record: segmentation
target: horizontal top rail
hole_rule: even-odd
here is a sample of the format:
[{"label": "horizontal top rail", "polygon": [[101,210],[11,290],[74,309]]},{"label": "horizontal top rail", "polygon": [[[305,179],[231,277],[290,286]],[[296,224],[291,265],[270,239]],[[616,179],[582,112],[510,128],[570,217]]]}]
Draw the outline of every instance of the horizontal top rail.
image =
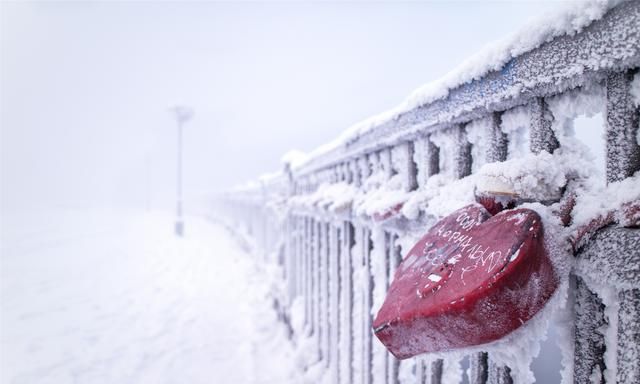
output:
[{"label": "horizontal top rail", "polygon": [[292,170],[296,177],[304,176],[340,163],[347,159],[380,149],[431,132],[447,128],[455,124],[464,123],[500,111],[526,104],[532,98],[557,94],[582,85],[590,81],[601,81],[609,71],[633,68],[640,65],[640,2],[633,1],[620,4],[575,34],[559,36],[513,58],[497,69],[489,72],[480,78],[459,85],[449,90],[447,96],[403,112],[357,135],[310,159]]}]

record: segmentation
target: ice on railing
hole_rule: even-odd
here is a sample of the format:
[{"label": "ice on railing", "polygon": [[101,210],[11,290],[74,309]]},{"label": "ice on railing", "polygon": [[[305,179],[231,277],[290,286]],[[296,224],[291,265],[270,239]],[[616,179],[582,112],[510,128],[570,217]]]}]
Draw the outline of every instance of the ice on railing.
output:
[{"label": "ice on railing", "polygon": [[[575,228],[586,224],[591,220],[599,216],[603,216],[610,212],[615,211],[619,214],[622,206],[627,203],[640,202],[640,172],[636,172],[634,176],[627,178],[623,181],[610,183],[605,187],[595,188],[589,189],[582,187],[577,191],[576,204],[572,213],[572,224]],[[617,217],[619,221],[623,217]]]},{"label": "ice on railing", "polygon": [[[441,216],[473,200],[473,190],[477,185],[479,177],[488,176],[504,179],[514,193],[535,200],[546,200],[559,197],[557,192],[566,186],[569,180],[579,180],[586,177],[587,160],[580,151],[572,151],[568,147],[558,149],[552,154],[545,152],[536,155],[532,154],[500,163],[485,164],[476,175],[453,181],[442,175],[432,176],[429,180],[434,187],[429,188],[429,184],[412,193],[412,197],[423,195],[421,208],[434,215]],[[562,227],[559,220],[554,214],[557,204],[546,206],[536,203],[527,206],[537,211],[543,218],[548,239],[548,249],[555,255],[552,259],[562,282],[561,287],[552,300],[550,305],[519,331],[496,343],[442,355],[445,360],[445,367],[455,365],[463,355],[482,350],[489,350],[495,361],[511,366],[513,378],[525,383],[533,383],[533,376],[529,367],[539,348],[539,343],[545,336],[549,324],[566,304],[566,292],[568,284],[568,274],[572,259],[566,239],[569,229]],[[384,294],[383,284],[385,280],[384,233],[379,229],[374,229],[373,237],[372,270],[374,278],[373,311],[379,306]],[[397,174],[385,182],[384,169],[380,167],[365,181],[365,188],[371,195],[381,190],[401,190],[401,175]],[[626,199],[633,198],[631,191],[640,191],[637,185],[637,178],[632,178],[619,185],[614,183],[609,187],[626,191]],[[382,373],[384,350],[374,346],[374,372]],[[355,272],[354,283],[359,285],[365,271],[361,269]],[[578,196],[577,203],[578,208],[589,192],[583,189]],[[324,191],[342,183],[322,185],[319,190]],[[401,239],[401,243],[411,244],[414,239]],[[367,198],[364,193],[355,198]],[[361,299],[356,292],[355,300]],[[596,213],[592,210],[587,217]],[[404,206],[410,206],[411,199]],[[565,357],[567,363],[571,357]],[[535,291],[535,284],[530,288]],[[567,351],[572,348],[562,348]]]},{"label": "ice on railing", "polygon": [[514,34],[485,47],[477,54],[469,58],[459,66],[437,81],[423,86],[415,91],[404,104],[406,110],[446,97],[449,91],[458,86],[481,78],[489,72],[500,69],[512,59],[562,35],[573,35],[579,32],[594,21],[602,18],[607,11],[623,1],[619,0],[608,1],[604,0],[592,0],[588,1],[566,3],[563,7],[548,13],[530,21],[527,25]]},{"label": "ice on railing", "polygon": [[336,213],[344,213],[350,211],[352,207],[352,203],[357,194],[357,190],[354,185],[344,182],[337,183],[324,183],[320,184],[317,190],[310,194],[306,194],[297,195],[289,199],[289,205],[310,208],[319,208]]},{"label": "ice on railing", "polygon": [[377,213],[383,213],[404,202],[407,198],[407,194],[402,188],[402,175],[395,175],[387,182],[379,183],[377,188],[371,189],[369,193],[359,195],[357,200],[356,213],[360,215],[368,216],[372,216]]},{"label": "ice on railing", "polygon": [[502,194],[511,194],[525,200],[553,201],[560,198],[562,188],[566,186],[569,177],[574,177],[580,173],[585,165],[585,161],[580,161],[580,157],[576,157],[573,153],[560,148],[552,155],[544,151],[539,154],[528,154],[522,157],[511,159],[506,161],[487,164],[478,171],[478,188],[484,191],[498,192]]},{"label": "ice on railing", "polygon": [[[322,156],[352,141],[365,134],[375,127],[397,118],[402,114],[421,106],[447,97],[450,91],[461,85],[480,79],[490,72],[502,69],[509,61],[550,41],[559,36],[576,34],[594,21],[603,17],[609,9],[623,2],[625,0],[589,0],[578,2],[570,2],[562,5],[559,9],[532,20],[524,27],[512,35],[488,45],[475,55],[469,58],[456,68],[437,80],[419,87],[409,97],[396,107],[384,112],[368,118],[349,127],[336,139],[319,147],[310,153],[303,161],[296,163],[296,167],[301,166],[311,160]],[[588,66],[598,68],[601,63],[595,58]],[[584,69],[576,68],[576,72]]]}]

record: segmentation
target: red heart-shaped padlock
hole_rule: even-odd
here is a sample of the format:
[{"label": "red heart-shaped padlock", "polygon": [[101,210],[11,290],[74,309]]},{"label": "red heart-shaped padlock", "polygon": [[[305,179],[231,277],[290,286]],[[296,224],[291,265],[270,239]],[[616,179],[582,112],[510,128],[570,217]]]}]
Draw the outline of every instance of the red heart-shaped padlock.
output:
[{"label": "red heart-shaped padlock", "polygon": [[423,353],[449,350],[483,344],[499,339],[522,325],[541,309],[557,287],[558,281],[544,246],[541,220],[538,214],[528,208],[504,211],[492,217],[481,205],[475,204],[458,210],[435,225],[412,249],[398,268],[385,300],[373,323],[374,333],[396,358],[403,359]]},{"label": "red heart-shaped padlock", "polygon": [[398,214],[402,208],[404,204],[405,203],[398,203],[380,212],[375,212],[372,217],[374,221],[379,222],[386,220]]}]

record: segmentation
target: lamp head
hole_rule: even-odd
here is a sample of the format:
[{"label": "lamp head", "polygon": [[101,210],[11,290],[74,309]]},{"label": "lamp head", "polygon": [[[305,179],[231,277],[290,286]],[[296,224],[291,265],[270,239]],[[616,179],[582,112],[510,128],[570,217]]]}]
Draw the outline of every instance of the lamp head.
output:
[{"label": "lamp head", "polygon": [[193,117],[194,113],[193,109],[191,107],[183,105],[176,105],[168,107],[170,108],[168,109],[174,114],[176,119],[178,123],[184,123],[191,119]]}]

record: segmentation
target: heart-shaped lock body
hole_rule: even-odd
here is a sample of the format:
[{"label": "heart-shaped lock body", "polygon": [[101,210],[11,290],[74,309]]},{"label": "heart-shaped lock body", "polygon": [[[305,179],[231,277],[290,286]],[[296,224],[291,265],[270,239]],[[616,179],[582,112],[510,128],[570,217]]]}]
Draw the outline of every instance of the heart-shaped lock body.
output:
[{"label": "heart-shaped lock body", "polygon": [[543,244],[542,222],[538,214],[528,208],[504,211],[492,217],[481,205],[475,204],[460,209],[436,224],[410,251],[398,268],[385,300],[373,323],[374,332],[387,349],[400,360],[422,353],[444,351],[487,343],[499,339],[521,326],[543,307],[557,287],[558,280]]}]

